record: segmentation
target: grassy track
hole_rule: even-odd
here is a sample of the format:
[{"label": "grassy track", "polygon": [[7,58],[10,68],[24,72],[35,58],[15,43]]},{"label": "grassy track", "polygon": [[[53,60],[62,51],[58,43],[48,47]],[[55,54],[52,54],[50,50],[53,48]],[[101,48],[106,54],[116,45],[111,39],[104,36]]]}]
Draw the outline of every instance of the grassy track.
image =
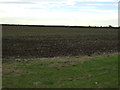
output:
[{"label": "grassy track", "polygon": [[46,58],[36,58],[22,59],[13,59],[10,61],[9,59],[5,59],[4,57],[4,61],[9,60],[9,62],[5,62],[3,64],[3,88],[117,88],[118,86],[118,56],[117,54],[113,55],[115,54],[111,55],[103,55],[95,56],[87,57],[89,56],[71,57],[66,57]]}]

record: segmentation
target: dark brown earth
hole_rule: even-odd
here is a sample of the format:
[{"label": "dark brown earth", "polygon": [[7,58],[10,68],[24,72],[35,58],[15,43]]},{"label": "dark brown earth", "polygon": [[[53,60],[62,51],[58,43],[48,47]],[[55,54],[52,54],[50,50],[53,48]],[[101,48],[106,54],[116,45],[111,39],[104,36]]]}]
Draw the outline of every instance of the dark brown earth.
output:
[{"label": "dark brown earth", "polygon": [[3,33],[2,41],[3,39],[3,49],[2,47],[3,53],[3,58],[6,57],[48,57],[67,56],[75,56],[86,55],[90,56],[93,54],[97,54],[110,53],[117,52],[118,48],[117,49],[118,39],[118,29],[114,28],[96,28],[90,27],[86,28],[80,27],[75,28],[73,27],[47,27],[25,26],[3,26],[2,35]]}]

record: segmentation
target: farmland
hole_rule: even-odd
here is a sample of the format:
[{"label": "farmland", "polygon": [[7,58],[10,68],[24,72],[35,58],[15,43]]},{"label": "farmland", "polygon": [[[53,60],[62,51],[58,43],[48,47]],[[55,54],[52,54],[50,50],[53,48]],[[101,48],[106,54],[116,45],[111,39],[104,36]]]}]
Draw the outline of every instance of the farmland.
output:
[{"label": "farmland", "polygon": [[110,53],[116,52],[118,48],[117,49],[118,39],[118,29],[110,28],[86,28],[62,27],[50,27],[24,26],[5,26],[1,27],[3,28],[3,57],[46,57],[73,56],[87,55],[89,56],[93,54],[97,54]]},{"label": "farmland", "polygon": [[108,27],[81,27],[59,26],[39,26],[35,25],[31,26],[23,25],[3,25],[2,28],[2,43],[3,71],[3,88],[118,88],[118,53],[118,28]]}]

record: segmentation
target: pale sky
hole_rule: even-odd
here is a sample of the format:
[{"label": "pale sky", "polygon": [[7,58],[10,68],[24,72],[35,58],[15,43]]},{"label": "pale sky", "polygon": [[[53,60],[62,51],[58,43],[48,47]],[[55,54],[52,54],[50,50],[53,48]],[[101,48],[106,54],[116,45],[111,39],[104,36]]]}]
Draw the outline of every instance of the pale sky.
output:
[{"label": "pale sky", "polygon": [[0,24],[24,24],[48,25],[71,25],[86,26],[90,26],[88,25],[95,26],[106,26],[110,25],[114,26],[118,26],[118,1],[120,0],[0,0]]}]

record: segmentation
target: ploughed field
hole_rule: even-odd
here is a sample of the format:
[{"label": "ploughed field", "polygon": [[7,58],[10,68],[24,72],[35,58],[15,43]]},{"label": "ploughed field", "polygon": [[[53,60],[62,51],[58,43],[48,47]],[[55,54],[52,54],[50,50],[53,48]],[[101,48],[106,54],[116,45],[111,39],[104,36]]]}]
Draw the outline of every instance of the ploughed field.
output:
[{"label": "ploughed field", "polygon": [[41,26],[42,27],[34,26],[22,26],[8,25],[3,25],[2,29],[3,51],[3,58],[6,57],[40,57],[38,58],[45,57],[72,56],[77,56],[86,55],[90,56],[94,54],[112,53],[117,52],[118,36],[118,29],[114,28],[95,28],[91,27],[87,28],[83,27],[65,27]]}]

